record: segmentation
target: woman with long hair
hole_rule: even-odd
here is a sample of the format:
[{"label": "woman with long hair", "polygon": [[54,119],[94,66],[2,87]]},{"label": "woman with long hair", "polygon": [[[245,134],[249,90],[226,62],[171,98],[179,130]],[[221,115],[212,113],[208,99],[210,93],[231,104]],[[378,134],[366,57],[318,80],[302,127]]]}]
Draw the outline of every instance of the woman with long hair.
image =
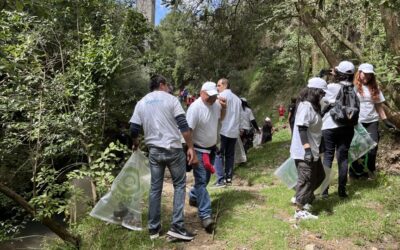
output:
[{"label": "woman with long hair", "polygon": [[317,219],[318,217],[310,213],[310,205],[315,198],[314,192],[321,184],[325,177],[325,174],[321,160],[319,151],[322,134],[321,130],[322,126],[321,108],[320,101],[324,97],[327,86],[326,81],[321,78],[316,77],[309,80],[306,88],[301,91],[298,98],[294,126],[293,134],[291,142],[290,152],[291,158],[295,160],[298,175],[298,179],[296,187],[296,195],[295,197],[296,209],[294,217],[297,219]]},{"label": "woman with long hair", "polygon": [[[359,67],[356,73],[354,81],[357,96],[360,101],[360,109],[359,122],[363,125],[370,135],[373,140],[377,143],[379,142],[379,133],[378,129],[379,125],[379,119],[381,119],[388,128],[396,128],[393,124],[388,121],[384,110],[382,104],[385,100],[383,95],[378,86],[376,79],[373,65],[367,63],[363,63]],[[352,178],[367,177],[375,178],[377,146],[372,149],[363,157],[354,162],[351,167],[349,173]]]}]

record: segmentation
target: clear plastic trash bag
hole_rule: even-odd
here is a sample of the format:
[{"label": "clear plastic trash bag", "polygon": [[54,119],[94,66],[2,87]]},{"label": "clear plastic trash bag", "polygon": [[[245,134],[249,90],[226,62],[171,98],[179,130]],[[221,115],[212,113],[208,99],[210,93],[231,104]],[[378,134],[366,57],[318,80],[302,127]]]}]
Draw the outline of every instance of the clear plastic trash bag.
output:
[{"label": "clear plastic trash bag", "polygon": [[238,164],[241,163],[247,162],[247,157],[244,149],[243,144],[239,136],[236,141],[235,148],[234,163]]},{"label": "clear plastic trash bag", "polygon": [[[349,159],[349,164],[361,157],[377,145],[370,136],[366,129],[360,124],[357,124],[354,128],[354,134],[349,151],[348,155]],[[298,177],[296,168],[295,163],[293,159],[289,158],[273,173],[290,188],[294,188],[296,186]],[[322,193],[322,191],[326,189],[332,180],[334,175],[333,171],[329,168],[324,166],[325,176],[326,176],[320,187],[314,193]]]},{"label": "clear plastic trash bag", "polygon": [[121,225],[132,230],[142,230],[142,210],[145,198],[146,198],[150,188],[150,170],[148,166],[148,159],[139,151],[135,151],[130,157],[114,181],[109,192],[100,199],[90,213],[91,216],[108,222]]},{"label": "clear plastic trash bag", "polygon": [[253,144],[254,148],[259,148],[261,146],[262,134],[260,133],[255,133],[253,141]]}]

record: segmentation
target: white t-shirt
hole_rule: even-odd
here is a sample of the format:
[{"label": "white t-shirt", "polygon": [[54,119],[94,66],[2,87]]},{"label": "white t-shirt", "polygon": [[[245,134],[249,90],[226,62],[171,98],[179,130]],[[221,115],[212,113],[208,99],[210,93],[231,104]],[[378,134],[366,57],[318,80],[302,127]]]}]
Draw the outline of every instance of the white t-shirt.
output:
[{"label": "white t-shirt", "polygon": [[217,101],[212,105],[205,104],[201,98],[199,98],[190,105],[187,111],[187,119],[189,127],[193,130],[193,143],[198,146],[207,148],[213,146],[217,144],[217,140],[218,134],[217,132],[218,124],[221,112],[221,107],[218,101]]},{"label": "white t-shirt", "polygon": [[379,121],[379,115],[376,110],[375,108],[375,104],[384,102],[386,100],[385,99],[381,91],[379,91],[378,100],[372,100],[371,94],[368,87],[363,85],[362,87],[363,91],[363,96],[356,90],[357,95],[360,101],[360,107],[359,122],[364,123],[370,123],[374,122]]},{"label": "white t-shirt", "polygon": [[297,159],[304,160],[305,151],[302,144],[299,133],[298,126],[308,126],[307,133],[308,141],[311,147],[311,149],[315,162],[319,157],[319,147],[321,142],[322,132],[321,133],[322,121],[321,116],[314,110],[310,102],[306,101],[299,103],[296,113],[292,139],[291,143],[290,152],[292,159]]},{"label": "white t-shirt", "polygon": [[[345,81],[341,81],[339,85],[339,83],[331,83],[327,85],[327,90],[324,99],[328,101],[330,105],[331,104],[335,103],[336,99],[337,96],[342,86],[342,84],[348,86],[353,84],[350,82]],[[337,128],[343,125],[338,125],[332,118],[329,111],[324,115],[323,120],[322,130]]]},{"label": "white t-shirt", "polygon": [[247,107],[246,106],[244,111],[242,108],[241,116],[241,120],[240,129],[250,130],[252,128],[251,121],[254,120],[255,120],[255,118],[251,109]]},{"label": "white t-shirt", "polygon": [[241,100],[229,89],[226,89],[220,93],[220,96],[226,98],[227,108],[225,116],[222,122],[220,134],[230,138],[238,138],[239,136],[240,130],[239,132],[240,124],[240,119],[242,108],[241,104]]},{"label": "white t-shirt", "polygon": [[136,105],[134,112],[130,120],[131,123],[135,123],[143,127],[145,140],[145,144],[149,146],[153,146],[170,149],[171,148],[182,148],[181,140],[181,134],[178,128],[175,118],[176,117],[185,113],[178,99],[174,96],[164,91],[153,91],[144,96]]}]

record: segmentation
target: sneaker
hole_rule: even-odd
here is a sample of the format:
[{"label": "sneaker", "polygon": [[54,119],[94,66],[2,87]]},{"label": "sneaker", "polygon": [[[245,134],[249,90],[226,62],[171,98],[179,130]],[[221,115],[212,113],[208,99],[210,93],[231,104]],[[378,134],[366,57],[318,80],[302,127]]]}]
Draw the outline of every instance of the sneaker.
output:
[{"label": "sneaker", "polygon": [[303,209],[307,211],[311,211],[312,209],[312,205],[308,203],[304,205],[303,208]]},{"label": "sneaker", "polygon": [[214,222],[212,218],[210,217],[203,219],[202,222],[202,226],[206,231],[208,233],[212,233],[212,232],[214,228]]},{"label": "sneaker", "polygon": [[213,188],[222,188],[226,187],[225,183],[221,182],[223,183],[220,183],[216,182],[213,186]]},{"label": "sneaker", "polygon": [[298,210],[300,211],[296,211],[294,215],[294,218],[298,220],[317,219],[318,219],[318,216],[316,216],[307,211],[303,210]]},{"label": "sneaker", "polygon": [[294,206],[296,203],[296,197],[295,196],[291,198],[290,201]]},{"label": "sneaker", "polygon": [[338,192],[339,197],[342,198],[347,198],[348,196],[348,195],[345,188],[341,187],[339,187]]},{"label": "sneaker", "polygon": [[227,178],[226,181],[226,185],[232,185],[232,179],[231,178]]},{"label": "sneaker", "polygon": [[149,229],[150,239],[153,240],[159,238],[161,230],[161,224],[158,228],[154,229]]},{"label": "sneaker", "polygon": [[178,239],[189,241],[193,240],[195,235],[192,233],[188,231],[184,228],[178,229],[175,227],[173,225],[167,233],[168,236]]},{"label": "sneaker", "polygon": [[189,205],[193,207],[197,207],[197,201],[193,199],[189,198]]}]

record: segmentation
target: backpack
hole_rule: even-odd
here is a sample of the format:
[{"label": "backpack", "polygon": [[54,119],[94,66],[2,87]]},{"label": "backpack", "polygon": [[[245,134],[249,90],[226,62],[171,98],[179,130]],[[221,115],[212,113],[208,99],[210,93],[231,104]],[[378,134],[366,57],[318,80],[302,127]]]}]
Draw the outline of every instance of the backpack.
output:
[{"label": "backpack", "polygon": [[336,100],[329,112],[332,118],[337,124],[347,126],[355,126],[358,122],[359,115],[360,111],[360,102],[352,85],[347,86],[343,84],[336,98]]}]

